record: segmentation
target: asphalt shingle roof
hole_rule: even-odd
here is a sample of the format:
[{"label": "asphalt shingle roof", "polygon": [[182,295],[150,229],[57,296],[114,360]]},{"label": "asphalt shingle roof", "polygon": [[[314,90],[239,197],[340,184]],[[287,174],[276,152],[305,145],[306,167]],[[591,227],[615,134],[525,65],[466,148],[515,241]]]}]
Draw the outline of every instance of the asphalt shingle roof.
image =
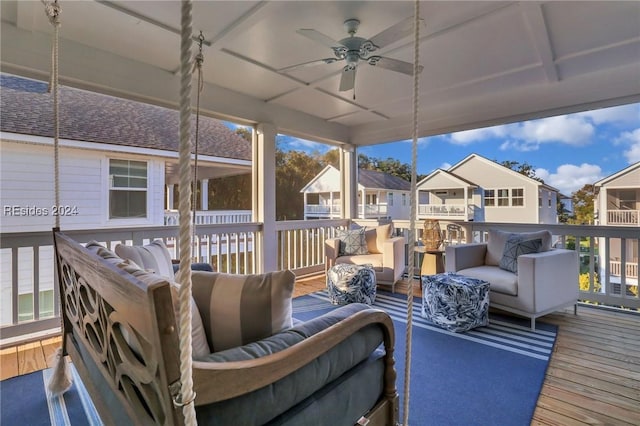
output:
[{"label": "asphalt shingle roof", "polygon": [[[59,86],[60,138],[74,140],[174,151],[178,151],[179,139],[179,112],[171,109],[77,89]],[[52,94],[47,92],[48,83],[2,74],[0,78],[0,129],[5,132],[48,137],[53,137],[53,107]],[[236,134],[220,121],[209,117],[200,116],[199,129],[198,153],[203,155],[244,160],[251,160],[251,143]],[[195,136],[195,116],[192,122],[192,140]]]},{"label": "asphalt shingle roof", "polygon": [[366,188],[376,188],[393,190],[410,191],[411,183],[399,177],[382,172],[373,170],[359,169],[358,176],[359,183]]}]

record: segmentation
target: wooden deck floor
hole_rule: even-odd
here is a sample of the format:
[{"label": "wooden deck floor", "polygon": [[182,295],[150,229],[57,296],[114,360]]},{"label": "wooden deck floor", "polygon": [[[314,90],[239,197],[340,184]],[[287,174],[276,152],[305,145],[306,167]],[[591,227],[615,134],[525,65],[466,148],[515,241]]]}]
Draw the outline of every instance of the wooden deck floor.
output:
[{"label": "wooden deck floor", "polygon": [[[559,325],[558,337],[531,425],[640,425],[640,315],[635,315],[580,306],[577,315],[573,315],[573,311],[559,312],[546,316],[543,321]],[[2,379],[31,372],[49,367],[47,360],[59,345],[60,338],[51,338],[40,341],[0,350],[0,375]],[[325,276],[299,279],[296,285],[295,297],[325,288]],[[406,293],[408,285],[401,283],[395,286],[398,291]],[[415,285],[414,294],[420,297],[420,289]]]}]

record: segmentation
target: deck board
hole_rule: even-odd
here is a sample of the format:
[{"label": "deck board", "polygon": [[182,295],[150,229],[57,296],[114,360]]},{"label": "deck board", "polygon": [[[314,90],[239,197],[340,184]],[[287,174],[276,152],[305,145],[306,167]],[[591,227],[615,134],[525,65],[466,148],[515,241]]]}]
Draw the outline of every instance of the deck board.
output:
[{"label": "deck board", "polygon": [[[531,424],[540,426],[613,424],[620,425],[640,425],[640,315],[580,306],[576,315],[570,310],[555,313],[544,317],[541,321],[554,324],[559,327],[557,339],[534,415]],[[1,379],[45,368],[49,359],[60,344],[60,336],[36,342],[0,350]],[[297,279],[294,297],[325,289],[325,275]],[[408,286],[404,281],[396,285],[396,292],[406,293]],[[420,296],[420,286],[414,281],[414,295]]]}]

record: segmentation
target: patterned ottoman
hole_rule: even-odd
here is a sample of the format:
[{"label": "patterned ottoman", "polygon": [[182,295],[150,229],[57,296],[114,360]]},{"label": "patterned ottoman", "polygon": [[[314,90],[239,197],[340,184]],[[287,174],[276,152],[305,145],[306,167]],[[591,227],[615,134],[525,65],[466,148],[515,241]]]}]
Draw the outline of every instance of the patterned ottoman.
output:
[{"label": "patterned ottoman", "polygon": [[351,303],[365,303],[371,305],[375,301],[376,293],[376,277],[372,265],[337,264],[331,268],[327,273],[327,288],[330,300],[332,304],[344,305]]},{"label": "patterned ottoman", "polygon": [[421,277],[423,295],[423,299],[421,315],[435,324],[450,331],[459,332],[467,331],[478,326],[485,326],[489,324],[488,316],[489,300],[489,283],[485,281],[451,273],[445,273],[434,275],[425,275]]}]

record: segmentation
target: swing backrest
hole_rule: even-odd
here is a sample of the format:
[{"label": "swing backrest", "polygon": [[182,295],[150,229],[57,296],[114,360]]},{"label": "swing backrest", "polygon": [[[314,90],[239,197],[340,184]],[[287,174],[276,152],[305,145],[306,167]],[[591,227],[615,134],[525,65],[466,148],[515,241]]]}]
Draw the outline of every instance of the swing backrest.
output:
[{"label": "swing backrest", "polygon": [[181,411],[173,406],[170,386],[179,381],[179,346],[169,282],[155,276],[145,282],[118,267],[117,260],[110,261],[59,232],[54,232],[54,238],[63,322],[63,347],[70,357],[105,424],[155,424],[166,425],[183,423]]}]

